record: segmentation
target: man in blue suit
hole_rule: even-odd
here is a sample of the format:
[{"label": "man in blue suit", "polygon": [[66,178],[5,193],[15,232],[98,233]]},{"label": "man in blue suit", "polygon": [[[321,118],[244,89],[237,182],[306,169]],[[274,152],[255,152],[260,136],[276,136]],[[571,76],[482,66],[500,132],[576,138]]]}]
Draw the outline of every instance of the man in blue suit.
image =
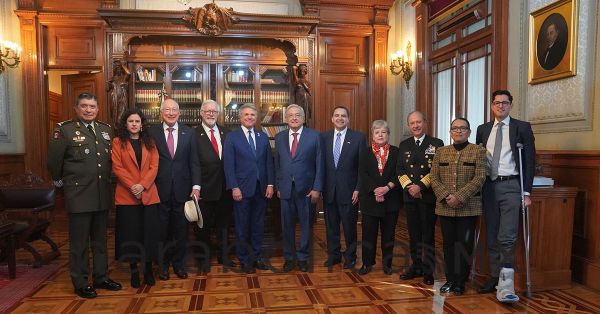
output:
[{"label": "man in blue suit", "polygon": [[353,268],[356,263],[358,203],[359,190],[358,171],[359,156],[367,144],[366,135],[348,128],[349,118],[349,110],[343,106],[335,106],[331,119],[335,129],[322,134],[324,149],[326,174],[325,179],[326,184],[324,194],[328,257],[323,266],[330,267],[341,262],[340,223],[343,225],[346,248],[344,254],[344,269]]},{"label": "man in blue suit", "polygon": [[[241,127],[230,132],[226,138],[223,153],[226,182],[226,189],[231,191],[233,199],[236,239],[236,252],[242,268],[245,272],[250,273],[254,272],[254,268],[265,270],[270,268],[263,260],[261,252],[264,234],[264,224],[267,201],[273,194],[274,174],[272,153],[268,137],[265,133],[254,129],[257,118],[257,108],[251,104],[245,104],[240,109],[239,114]],[[252,248],[252,252],[248,252],[248,248]]]},{"label": "man in blue suit", "polygon": [[184,203],[191,197],[200,197],[200,167],[197,150],[197,142],[194,129],[186,125],[177,123],[180,115],[179,106],[177,102],[171,99],[166,99],[161,106],[161,112],[163,123],[152,128],[151,133],[155,141],[159,155],[159,166],[157,175],[155,180],[161,202],[159,208],[159,219],[165,224],[162,237],[166,249],[163,257],[159,278],[163,280],[169,280],[169,264],[173,267],[174,272],[181,280],[188,277],[185,267],[184,262],[186,248],[188,224],[183,211]]},{"label": "man in blue suit", "polygon": [[[300,271],[306,272],[308,268],[309,251],[311,246],[312,226],[314,215],[314,205],[318,200],[323,189],[324,173],[324,162],[320,134],[316,131],[303,126],[305,115],[303,108],[297,105],[293,104],[287,107],[286,118],[289,129],[278,133],[275,137],[275,166],[277,175],[276,184],[278,191],[278,196],[281,200],[281,213],[284,248],[284,273],[293,270],[297,259]],[[299,222],[301,231],[300,240],[300,245],[296,251],[295,232],[296,218]]]}]

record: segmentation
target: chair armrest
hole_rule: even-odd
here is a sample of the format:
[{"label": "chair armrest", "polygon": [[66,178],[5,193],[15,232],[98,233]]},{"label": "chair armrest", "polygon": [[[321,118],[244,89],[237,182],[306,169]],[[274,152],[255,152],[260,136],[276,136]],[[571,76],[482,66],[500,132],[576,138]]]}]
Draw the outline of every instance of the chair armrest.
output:
[{"label": "chair armrest", "polygon": [[55,204],[53,203],[49,203],[42,206],[36,207],[31,209],[32,212],[35,213],[39,212],[53,208]]}]

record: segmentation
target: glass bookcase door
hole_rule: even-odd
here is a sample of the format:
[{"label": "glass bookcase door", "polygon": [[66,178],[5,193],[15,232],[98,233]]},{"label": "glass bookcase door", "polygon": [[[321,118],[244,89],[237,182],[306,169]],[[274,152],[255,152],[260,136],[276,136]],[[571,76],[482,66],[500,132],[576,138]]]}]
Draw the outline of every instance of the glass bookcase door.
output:
[{"label": "glass bookcase door", "polygon": [[286,129],[285,118],[285,112],[286,108],[290,103],[290,73],[287,66],[266,66],[262,65],[259,67],[260,75],[260,106],[258,106],[261,110],[261,122],[262,130],[268,134],[272,138],[279,132]]},{"label": "glass bookcase door", "polygon": [[224,109],[224,124],[236,125],[239,124],[239,109],[243,104],[250,103],[256,104],[255,85],[255,66],[235,65],[220,65],[219,67],[221,74],[220,87],[219,85],[218,90],[222,91],[222,102]]},{"label": "glass bookcase door", "polygon": [[135,106],[141,109],[143,114],[147,117],[149,123],[160,123],[160,94],[164,91],[165,75],[165,64],[136,64],[135,68],[134,97]]},{"label": "glass bookcase door", "polygon": [[180,122],[193,125],[201,123],[200,111],[200,107],[205,98],[204,91],[205,90],[204,81],[205,74],[203,65],[176,65],[170,65],[171,74],[170,87],[170,97],[178,103],[180,107]]}]

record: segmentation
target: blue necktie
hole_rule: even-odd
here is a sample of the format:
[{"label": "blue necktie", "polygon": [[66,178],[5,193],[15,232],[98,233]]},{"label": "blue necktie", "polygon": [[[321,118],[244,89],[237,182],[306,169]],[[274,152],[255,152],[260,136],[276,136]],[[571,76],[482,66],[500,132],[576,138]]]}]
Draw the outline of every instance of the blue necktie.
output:
[{"label": "blue necktie", "polygon": [[248,132],[248,140],[254,154],[256,155],[256,148],[254,140],[252,136],[252,132],[250,129]]},{"label": "blue necktie", "polygon": [[335,142],[333,154],[334,156],[334,163],[336,168],[337,168],[339,159],[341,152],[341,133],[339,132],[338,131],[337,136]]}]

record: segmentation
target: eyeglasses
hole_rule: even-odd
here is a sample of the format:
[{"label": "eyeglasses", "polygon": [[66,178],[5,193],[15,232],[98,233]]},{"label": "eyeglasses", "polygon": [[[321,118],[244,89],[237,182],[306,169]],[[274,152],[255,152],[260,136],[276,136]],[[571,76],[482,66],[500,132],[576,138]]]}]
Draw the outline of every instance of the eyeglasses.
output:
[{"label": "eyeglasses", "polygon": [[171,113],[175,114],[179,112],[179,109],[177,108],[163,108],[162,111],[164,113],[170,114]]},{"label": "eyeglasses", "polygon": [[510,105],[512,103],[509,101],[493,101],[492,104],[493,105],[497,107],[502,107]]},{"label": "eyeglasses", "polygon": [[211,115],[216,115],[220,112],[213,110],[203,110],[204,113]]},{"label": "eyeglasses", "polygon": [[449,130],[454,133],[466,132],[470,130],[468,127],[453,127]]}]

